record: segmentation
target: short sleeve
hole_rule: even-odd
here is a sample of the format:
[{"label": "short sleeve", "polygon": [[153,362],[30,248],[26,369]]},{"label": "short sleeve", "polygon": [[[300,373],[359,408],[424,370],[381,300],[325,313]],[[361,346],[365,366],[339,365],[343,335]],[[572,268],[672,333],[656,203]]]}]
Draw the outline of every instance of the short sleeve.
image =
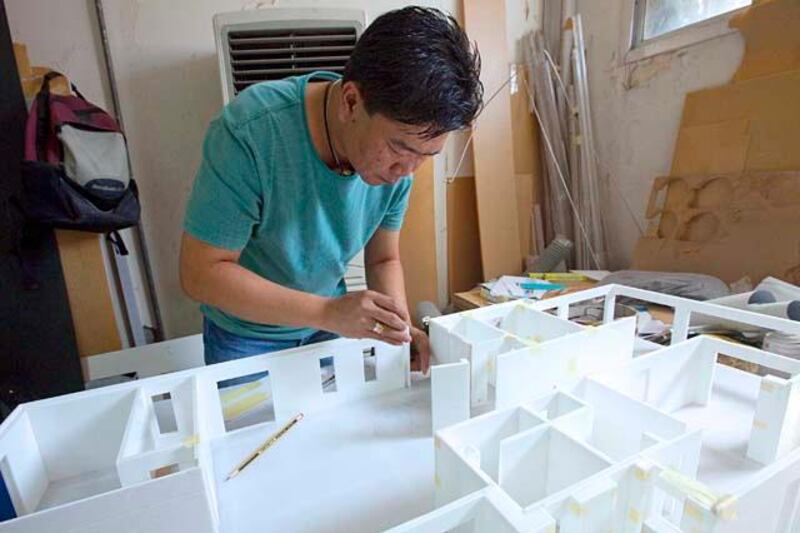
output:
[{"label": "short sleeve", "polygon": [[391,231],[399,231],[402,225],[405,213],[407,209],[412,183],[412,178],[407,176],[403,178],[395,185],[390,201],[389,206],[380,224],[381,228]]},{"label": "short sleeve", "polygon": [[250,150],[219,117],[211,123],[205,137],[202,160],[189,198],[184,221],[184,230],[194,237],[213,246],[238,251],[244,248],[251,236],[254,227],[260,220],[263,199],[261,182]]}]

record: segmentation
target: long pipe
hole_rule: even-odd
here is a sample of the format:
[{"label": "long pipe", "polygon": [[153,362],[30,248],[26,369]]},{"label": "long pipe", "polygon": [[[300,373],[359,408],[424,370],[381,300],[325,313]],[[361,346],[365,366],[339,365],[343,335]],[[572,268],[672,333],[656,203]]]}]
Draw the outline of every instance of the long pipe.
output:
[{"label": "long pipe", "polygon": [[[106,72],[110,90],[113,110],[122,130],[125,131],[113,65],[103,7],[102,0],[94,0],[95,9],[99,27]],[[160,309],[151,267],[150,258],[141,222],[135,226],[136,231],[134,233],[138,240],[139,248],[141,250],[146,280],[155,323],[153,327],[153,341],[159,341],[164,340],[164,332]],[[130,157],[128,157],[129,175],[133,176]]]}]

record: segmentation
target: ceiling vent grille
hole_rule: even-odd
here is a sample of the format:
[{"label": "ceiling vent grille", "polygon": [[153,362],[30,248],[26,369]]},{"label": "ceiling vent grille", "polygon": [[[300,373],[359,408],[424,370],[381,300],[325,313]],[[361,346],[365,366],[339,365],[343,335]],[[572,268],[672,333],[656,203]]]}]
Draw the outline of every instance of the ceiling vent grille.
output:
[{"label": "ceiling vent grille", "polygon": [[254,83],[304,74],[320,70],[342,73],[355,44],[365,25],[365,17],[363,11],[349,9],[283,8],[268,8],[256,10],[217,15],[214,20],[224,97],[226,102]]},{"label": "ceiling vent grille", "polygon": [[350,54],[354,48],[357,37],[355,27],[343,28],[314,28],[302,29],[237,31],[228,33],[228,45],[234,90],[236,94],[253,83],[304,74],[318,70],[324,70],[342,73]]}]

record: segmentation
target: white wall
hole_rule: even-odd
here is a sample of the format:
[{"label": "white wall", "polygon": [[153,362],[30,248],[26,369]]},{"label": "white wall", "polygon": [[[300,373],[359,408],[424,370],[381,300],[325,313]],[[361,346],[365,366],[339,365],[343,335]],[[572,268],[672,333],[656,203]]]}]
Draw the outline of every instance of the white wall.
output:
[{"label": "white wall", "polygon": [[5,0],[12,39],[27,45],[31,64],[48,66],[67,74],[89,100],[106,109],[110,108],[111,101],[93,0]]},{"label": "white wall", "polygon": [[602,174],[609,177],[608,208],[603,209],[607,222],[612,268],[625,268],[629,266],[639,233],[623,202],[623,197],[630,206],[640,225],[644,226],[644,213],[653,178],[669,174],[685,96],[689,92],[726,83],[732,76],[739,64],[743,53],[743,40],[739,34],[731,34],[691,46],[680,51],[646,60],[634,65],[623,66],[620,59],[620,40],[627,30],[627,0],[579,0],[578,11],[582,15],[588,54],[588,65],[591,101]]}]

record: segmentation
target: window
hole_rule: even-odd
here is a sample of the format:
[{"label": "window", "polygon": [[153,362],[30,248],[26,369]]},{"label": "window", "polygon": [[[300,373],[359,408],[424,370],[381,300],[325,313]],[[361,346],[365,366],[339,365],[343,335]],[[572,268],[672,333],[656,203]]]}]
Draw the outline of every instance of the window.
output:
[{"label": "window", "polygon": [[644,8],[644,12],[640,22],[642,30],[642,42],[665,34],[715,17],[750,5],[753,0],[640,0]]},{"label": "window", "polygon": [[752,4],[752,0],[630,0],[632,16],[629,49],[626,59],[627,63],[687,46],[732,32],[728,26],[728,19],[733,12]]}]

